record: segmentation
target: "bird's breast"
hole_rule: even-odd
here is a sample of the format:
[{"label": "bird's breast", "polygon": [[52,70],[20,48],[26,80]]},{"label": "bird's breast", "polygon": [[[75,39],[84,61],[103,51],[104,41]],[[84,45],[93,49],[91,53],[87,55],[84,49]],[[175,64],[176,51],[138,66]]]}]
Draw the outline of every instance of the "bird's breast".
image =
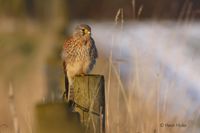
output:
[{"label": "bird's breast", "polygon": [[91,39],[85,39],[78,38],[74,39],[74,42],[69,45],[68,45],[67,49],[65,49],[63,53],[64,57],[64,60],[69,63],[71,62],[72,64],[72,62],[81,61],[86,61],[91,59],[90,55],[91,47]]}]

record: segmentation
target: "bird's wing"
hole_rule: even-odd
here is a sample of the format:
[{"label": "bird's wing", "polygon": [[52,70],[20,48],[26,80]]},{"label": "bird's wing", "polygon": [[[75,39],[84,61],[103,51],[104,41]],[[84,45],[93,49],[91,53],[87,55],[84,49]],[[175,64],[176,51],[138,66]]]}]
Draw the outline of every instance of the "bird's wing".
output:
[{"label": "bird's wing", "polygon": [[95,42],[93,38],[91,38],[91,54],[90,52],[91,56],[92,57],[95,59],[98,58],[98,52],[96,47]]},{"label": "bird's wing", "polygon": [[70,45],[74,42],[73,39],[73,37],[69,37],[71,38],[66,39],[64,43],[61,55],[62,60],[65,61],[66,61],[66,59],[69,53],[69,49]]}]

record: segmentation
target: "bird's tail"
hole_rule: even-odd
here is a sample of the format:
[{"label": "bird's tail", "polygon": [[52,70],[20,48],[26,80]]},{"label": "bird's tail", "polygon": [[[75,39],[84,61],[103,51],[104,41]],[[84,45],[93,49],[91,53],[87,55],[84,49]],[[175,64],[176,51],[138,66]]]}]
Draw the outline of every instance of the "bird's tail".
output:
[{"label": "bird's tail", "polygon": [[73,101],[74,97],[74,91],[72,85],[70,85],[69,80],[67,73],[66,66],[65,62],[63,62],[64,73],[65,77],[65,91],[63,95],[63,99],[69,101],[67,102]]},{"label": "bird's tail", "polygon": [[69,81],[67,75],[66,69],[66,65],[64,61],[63,64],[64,75],[65,83],[65,91],[63,95],[63,99],[68,99],[69,87]]},{"label": "bird's tail", "polygon": [[67,75],[65,75],[65,98],[69,99],[68,98],[69,88],[69,83]]},{"label": "bird's tail", "polygon": [[74,102],[74,88],[69,84],[69,80],[67,75],[65,75],[65,91],[63,96],[65,97],[63,97],[65,101],[66,99],[67,101],[70,105],[71,106],[75,105],[73,104]]}]

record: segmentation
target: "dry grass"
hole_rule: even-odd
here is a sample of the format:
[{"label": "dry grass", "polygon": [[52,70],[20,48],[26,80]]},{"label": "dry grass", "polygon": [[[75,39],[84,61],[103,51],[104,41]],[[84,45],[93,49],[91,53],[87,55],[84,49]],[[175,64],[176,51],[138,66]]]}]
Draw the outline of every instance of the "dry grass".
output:
[{"label": "dry grass", "polygon": [[[179,70],[185,64],[179,64],[182,59],[194,66],[190,61],[191,59],[191,55],[181,56],[185,51],[189,51],[188,48],[187,40],[182,40],[180,46],[176,45],[176,42],[166,40],[161,46],[157,46],[157,38],[159,41],[159,35],[157,34],[151,29],[146,31],[152,33],[150,36],[142,36],[142,38],[148,40],[148,45],[142,46],[145,41],[143,41],[140,45],[137,37],[141,37],[141,36],[134,37],[134,35],[143,33],[141,25],[137,24],[132,27],[130,23],[124,30],[122,24],[123,20],[120,19],[120,14],[122,10],[120,9],[117,13],[114,26],[111,24],[105,28],[94,24],[97,29],[96,33],[102,35],[101,37],[96,34],[97,44],[102,44],[105,46],[98,46],[102,49],[99,63],[97,66],[96,71],[104,74],[106,78],[106,130],[109,133],[151,133],[184,133],[191,132],[195,133],[199,131],[198,123],[199,115],[199,107],[191,98],[188,93],[188,89],[196,89],[188,87],[189,82],[182,83],[185,77],[177,77]],[[157,62],[154,60],[161,57],[155,57],[155,52],[164,53],[163,48],[166,50],[166,56],[170,55],[173,50],[177,51],[174,58],[162,57],[163,61]],[[176,25],[175,30],[169,33],[170,37],[175,40],[179,39],[180,33],[176,31]],[[168,77],[172,72],[167,70],[168,65],[172,65],[176,71],[169,77]],[[157,24],[157,26],[152,24],[155,29],[163,26],[163,33],[165,30],[165,21],[164,25]],[[168,63],[169,58],[174,61],[175,64],[165,64],[165,59]],[[140,33],[131,33],[131,29],[136,28]],[[182,124],[186,127],[179,127],[175,124]],[[189,27],[182,25],[177,25],[183,28],[189,28]],[[127,72],[124,76],[123,69],[128,69]],[[156,33],[162,33],[162,27],[161,30]],[[111,32],[109,32],[108,27],[110,27]],[[149,22],[147,26],[152,25]],[[165,48],[166,44],[169,48]],[[127,54],[123,54],[123,52],[127,52]],[[161,127],[163,123],[165,127]],[[103,69],[101,64],[104,64]],[[188,73],[192,75],[194,73]],[[107,32],[105,32],[106,28]],[[192,69],[188,68],[185,69]]]},{"label": "dry grass", "polygon": [[[107,33],[102,37],[96,36],[98,44],[106,43],[104,45],[99,47],[105,47],[112,51],[107,59],[103,59],[104,55],[100,55],[99,63],[96,67],[96,71],[102,73],[106,76],[107,85],[106,90],[106,103],[107,111],[106,124],[107,132],[112,133],[135,133],[133,132],[144,133],[154,132],[163,133],[186,133],[192,130],[194,133],[198,131],[197,126],[198,124],[195,117],[198,113],[199,107],[190,97],[188,93],[188,86],[187,82],[181,85],[179,80],[184,77],[179,77],[175,74],[171,75],[171,72],[166,69],[172,64],[165,64],[165,57],[163,62],[155,62],[155,58],[153,55],[159,51],[153,48],[159,45],[154,39],[148,41],[148,46],[133,40],[139,38],[130,35],[131,33],[126,29],[130,29],[129,25],[122,32],[119,26],[117,30],[113,29],[113,34]],[[178,123],[182,123],[187,125],[187,127],[174,127],[172,128],[159,126],[163,123],[173,124]],[[169,58],[174,60],[175,62],[181,60],[177,55],[183,54],[177,51],[176,58]],[[177,74],[182,65],[176,64],[176,68]],[[114,35],[113,39],[109,41],[103,37],[110,36],[108,38]],[[104,29],[109,29],[95,26],[102,30],[101,34],[105,33]],[[197,111],[197,112],[192,113],[191,108]],[[161,53],[163,52],[161,48],[157,48]],[[109,42],[114,46],[108,47]],[[171,54],[171,52],[165,49],[167,53]],[[129,55],[124,54],[124,49]],[[168,43],[174,45],[173,41]],[[119,54],[121,50],[123,55]],[[101,64],[104,64],[103,69]],[[123,43],[125,40],[127,44]],[[171,48],[171,45],[167,46]],[[152,48],[148,47],[152,45]],[[102,53],[107,51],[101,51]],[[188,56],[185,61],[189,58]],[[107,41],[102,41],[103,39]],[[139,32],[140,30],[135,31]],[[130,33],[126,34],[126,32]]]}]

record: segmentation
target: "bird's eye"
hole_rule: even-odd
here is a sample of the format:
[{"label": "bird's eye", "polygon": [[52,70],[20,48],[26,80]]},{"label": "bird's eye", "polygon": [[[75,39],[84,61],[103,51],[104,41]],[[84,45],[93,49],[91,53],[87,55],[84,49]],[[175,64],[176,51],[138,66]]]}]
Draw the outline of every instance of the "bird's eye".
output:
[{"label": "bird's eye", "polygon": [[82,29],[83,34],[85,31],[85,29]]}]

